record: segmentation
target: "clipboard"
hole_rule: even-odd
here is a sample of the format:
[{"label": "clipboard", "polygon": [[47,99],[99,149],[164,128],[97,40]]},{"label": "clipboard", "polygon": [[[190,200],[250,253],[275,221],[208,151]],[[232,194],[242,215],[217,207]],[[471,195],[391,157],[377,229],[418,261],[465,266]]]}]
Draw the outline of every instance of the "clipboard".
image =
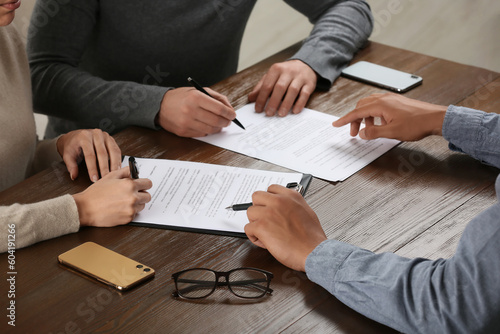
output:
[{"label": "clipboard", "polygon": [[[172,225],[161,225],[152,223],[136,222],[132,222],[127,225],[142,227],[156,228],[165,229],[184,232],[189,232],[218,235],[243,238],[247,238],[246,234],[237,232],[217,230],[208,229],[200,228],[190,228]],[[303,197],[304,196],[312,180],[313,176],[310,174],[304,174],[299,184],[303,187],[300,193]]]},{"label": "clipboard", "polygon": [[[138,163],[139,177],[150,178],[153,180],[153,187],[150,193],[153,197],[151,202],[156,201],[155,205],[155,209],[162,209],[160,199],[167,197],[167,192],[171,198],[164,201],[179,200],[179,197],[186,196],[179,191],[179,194],[164,184],[163,192],[155,188],[154,174],[151,178],[153,171],[156,173],[166,173],[155,183],[165,183],[168,181],[175,182],[176,186],[193,178],[190,175],[182,178],[173,179],[170,172],[165,171],[167,167],[171,168],[172,165],[179,166],[179,169],[186,169],[190,168],[202,170],[206,170],[213,169],[218,172],[222,171],[232,175],[236,174],[238,178],[241,177],[245,178],[247,175],[239,176],[238,172],[245,173],[251,173],[248,179],[257,179],[262,180],[265,178],[273,181],[273,177],[284,181],[282,182],[260,183],[260,189],[255,190],[263,190],[272,184],[277,183],[285,186],[291,182],[284,179],[293,177],[295,183],[299,183],[302,188],[300,192],[303,197],[306,193],[313,178],[312,174],[292,173],[286,173],[258,170],[185,161],[158,159],[152,159],[136,158],[136,162]],[[165,229],[180,231],[246,238],[243,228],[249,220],[246,216],[246,211],[234,212],[229,212],[225,211],[230,217],[225,217],[223,223],[229,224],[231,228],[224,229],[225,224],[210,224],[204,225],[205,221],[199,222],[200,218],[192,216],[194,222],[184,221],[177,220],[180,215],[167,215],[163,216],[164,221],[159,222],[158,218],[162,214],[157,212],[153,214],[147,210],[153,211],[147,204],[146,208],[137,215],[134,221],[128,224],[134,226]],[[219,185],[221,189],[212,187],[213,192],[221,191],[229,184],[234,185],[228,182]],[[213,207],[224,209],[228,206],[222,203],[211,204],[214,211]],[[123,165],[128,164],[128,157],[123,158]],[[251,196],[252,190],[248,189],[250,193],[245,195]]]}]

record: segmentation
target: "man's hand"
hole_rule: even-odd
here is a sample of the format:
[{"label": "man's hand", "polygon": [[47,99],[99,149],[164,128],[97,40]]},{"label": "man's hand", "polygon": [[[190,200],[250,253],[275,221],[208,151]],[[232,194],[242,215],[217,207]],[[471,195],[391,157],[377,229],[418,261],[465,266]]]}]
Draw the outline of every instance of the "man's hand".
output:
[{"label": "man's hand", "polygon": [[266,249],[279,261],[286,266],[299,271],[305,271],[305,263],[308,255],[323,241],[327,239],[317,216],[298,192],[278,185],[271,185],[267,192],[261,191],[255,192],[252,197],[253,205],[247,211],[249,222],[245,227],[245,232],[250,240],[256,245]]},{"label": "man's hand", "polygon": [[111,171],[117,170],[121,168],[121,151],[113,138],[109,134],[98,129],[91,130],[75,130],[61,136],[57,141],[56,145],[58,152],[64,160],[71,178],[73,181],[78,175],[78,165],[84,158],[87,167],[90,179],[95,183],[99,178],[99,173],[103,177]]},{"label": "man's hand", "polygon": [[[362,139],[374,139],[382,137],[386,138],[397,139],[403,141],[416,141],[430,135],[442,135],[442,127],[447,107],[432,104],[411,99],[392,93],[374,94],[359,101],[355,109],[348,114],[333,123],[333,126],[338,127],[351,123],[351,136],[359,135]],[[380,125],[375,125],[374,117],[381,117]],[[360,126],[364,119],[366,127],[360,130]]]},{"label": "man's hand", "polygon": [[208,88],[205,88],[211,97],[191,87],[184,87],[170,90],[164,95],[158,117],[158,123],[162,128],[179,136],[184,137],[202,137],[211,134],[220,132],[222,128],[228,126],[235,117],[236,119],[236,113],[226,97]]},{"label": "man's hand", "polygon": [[274,116],[277,112],[279,116],[286,116],[291,109],[294,115],[302,111],[316,87],[317,79],[317,74],[307,65],[299,60],[291,60],[274,64],[259,82],[253,90],[248,96],[249,102],[256,102],[255,107],[257,114],[265,110],[267,116]]}]

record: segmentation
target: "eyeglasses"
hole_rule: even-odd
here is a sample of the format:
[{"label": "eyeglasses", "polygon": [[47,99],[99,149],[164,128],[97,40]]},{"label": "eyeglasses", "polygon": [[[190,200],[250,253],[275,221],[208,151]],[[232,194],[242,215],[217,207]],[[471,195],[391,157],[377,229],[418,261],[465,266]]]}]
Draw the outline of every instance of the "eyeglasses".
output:
[{"label": "eyeglasses", "polygon": [[[195,268],[182,271],[173,274],[172,279],[174,280],[176,289],[173,294],[174,297],[179,297],[187,299],[200,299],[205,298],[212,294],[218,286],[228,286],[230,291],[235,295],[241,298],[252,299],[262,297],[273,292],[269,287],[273,274],[264,270],[253,268],[239,268],[224,272],[218,272],[210,269],[202,268]],[[219,277],[224,277],[226,281],[219,281]]]}]

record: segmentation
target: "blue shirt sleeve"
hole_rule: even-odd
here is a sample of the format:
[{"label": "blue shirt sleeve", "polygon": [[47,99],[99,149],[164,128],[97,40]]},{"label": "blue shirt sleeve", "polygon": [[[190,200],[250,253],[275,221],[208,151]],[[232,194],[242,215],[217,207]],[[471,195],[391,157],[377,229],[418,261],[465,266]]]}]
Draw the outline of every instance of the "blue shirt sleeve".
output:
[{"label": "blue shirt sleeve", "polygon": [[[405,333],[500,333],[500,291],[498,284],[500,273],[500,204],[497,203],[473,219],[466,227],[459,242],[456,253],[449,259],[432,260],[421,258],[410,259],[391,253],[376,254],[367,250],[335,240],[324,241],[307,257],[306,272],[310,280],[322,286],[349,307],[368,317]],[[499,116],[461,107],[449,106],[443,126],[443,136],[450,141],[450,148],[466,153],[479,160],[495,166],[500,166],[500,131]],[[500,176],[496,182],[497,198],[500,191]]]},{"label": "blue shirt sleeve", "polygon": [[[430,260],[421,258],[410,259],[391,253],[376,254],[367,250],[335,240],[328,240],[319,245],[308,257],[306,263],[306,271],[308,278],[326,289],[345,304],[365,316],[405,333],[500,333],[500,291],[498,284],[500,273],[500,241],[500,205],[497,203],[471,221],[465,229],[454,256],[449,259]],[[500,190],[500,177],[496,183],[497,194]]]},{"label": "blue shirt sleeve", "polygon": [[484,163],[500,168],[500,115],[495,113],[485,113],[485,112],[463,107],[459,107],[451,105],[448,109],[444,119],[442,131],[444,137],[449,143],[449,148],[452,150],[465,153],[478,160]]}]

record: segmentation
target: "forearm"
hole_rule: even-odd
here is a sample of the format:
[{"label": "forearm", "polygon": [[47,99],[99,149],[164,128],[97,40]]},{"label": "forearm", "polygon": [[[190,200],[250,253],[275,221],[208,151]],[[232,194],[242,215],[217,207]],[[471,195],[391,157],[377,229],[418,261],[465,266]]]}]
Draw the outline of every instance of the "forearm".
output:
[{"label": "forearm", "polygon": [[[431,261],[422,259],[406,259],[390,253],[376,254],[361,249],[353,250],[331,277],[321,274],[324,270],[316,268],[320,266],[327,266],[329,262],[327,257],[331,257],[336,247],[321,245],[316,252],[322,252],[323,256],[316,254],[306,262],[306,271],[310,279],[326,289],[346,305],[369,318],[405,333],[473,333],[471,329],[481,327],[482,323],[476,323],[474,304],[466,305],[469,298],[478,299],[473,289],[461,289],[457,280],[446,275],[446,260]],[[465,296],[458,301],[452,300],[460,293]],[[330,248],[327,252],[322,248]]]},{"label": "forearm", "polygon": [[[306,262],[306,273],[312,281],[322,286],[346,305],[367,317],[405,333],[430,333],[427,329],[428,324],[423,325],[423,321],[429,322],[430,311],[427,307],[432,307],[432,301],[418,298],[415,294],[422,288],[416,286],[413,277],[417,276],[421,283],[428,279],[422,270],[428,264],[422,260],[413,260],[402,258],[390,253],[378,254],[333,240],[329,240],[318,246],[308,258]],[[433,327],[439,332],[441,327]]]},{"label": "forearm", "polygon": [[31,63],[34,102],[34,106],[37,111],[48,115],[70,120],[82,124],[90,128],[99,128],[111,132],[115,132],[128,126],[135,125],[156,129],[154,120],[159,110],[164,95],[168,88],[155,86],[150,86],[131,82],[107,81],[92,75],[75,67],[54,60],[45,62],[39,62],[34,59]]},{"label": "forearm", "polygon": [[[0,243],[0,252],[4,252],[8,250],[7,236],[11,234],[15,235],[15,248],[22,248],[40,241],[46,240],[70,233],[78,231],[80,225],[76,205],[73,199],[69,194],[64,196],[37,203],[29,204],[16,204],[0,207],[0,236],[4,239]],[[9,230],[14,230],[15,233],[10,233]]]},{"label": "forearm", "polygon": [[453,150],[465,153],[478,160],[484,163],[500,168],[500,115],[493,113],[487,113],[480,111],[463,107],[459,107],[451,105],[447,110],[443,124],[442,135],[450,143],[449,147]]},{"label": "forearm", "polygon": [[314,6],[308,2],[292,0],[287,0],[290,5],[308,17],[315,25],[310,35],[305,41],[302,47],[291,59],[299,59],[307,64],[320,76],[316,87],[322,89],[329,89],[335,79],[339,76],[342,69],[346,67],[355,54],[366,42],[373,28],[373,19],[368,4],[363,1],[321,1]]},{"label": "forearm", "polygon": [[40,0],[35,4],[28,39],[28,54],[32,77],[35,110],[46,114],[73,121],[85,127],[97,127],[110,131],[116,131],[130,125],[136,125],[155,128],[154,119],[160,108],[161,101],[168,88],[147,85],[149,78],[137,78],[137,82],[127,81],[112,81],[93,75],[92,71],[83,68],[84,56],[89,50],[89,43],[92,38],[99,14],[99,0],[76,0],[61,4],[59,10],[43,25],[38,24],[37,17],[46,15],[44,9],[51,4],[51,0]]},{"label": "forearm", "polygon": [[[465,229],[454,256],[446,260],[409,259],[390,253],[376,254],[358,247],[333,240],[324,241],[308,257],[306,263],[306,272],[309,278],[322,286],[348,306],[368,317],[405,333],[463,333],[495,332],[500,325],[497,314],[500,310],[500,293],[496,287],[500,268],[498,260],[500,229],[498,222],[500,215],[500,207],[498,203],[473,219]],[[497,178],[497,192],[500,187],[500,182]]]}]

